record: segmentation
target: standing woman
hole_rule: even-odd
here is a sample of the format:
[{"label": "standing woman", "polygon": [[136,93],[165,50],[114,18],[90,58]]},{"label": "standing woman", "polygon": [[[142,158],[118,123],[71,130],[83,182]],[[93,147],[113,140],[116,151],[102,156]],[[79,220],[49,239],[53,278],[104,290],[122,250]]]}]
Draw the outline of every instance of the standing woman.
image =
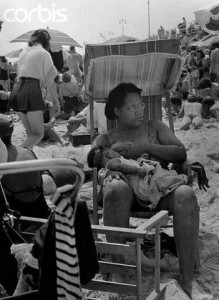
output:
[{"label": "standing woman", "polygon": [[25,141],[19,146],[31,149],[40,142],[44,135],[44,122],[43,117],[44,107],[44,103],[42,95],[41,88],[45,88],[49,89],[54,83],[54,79],[58,73],[54,65],[51,57],[48,51],[49,47],[50,35],[46,30],[40,29],[34,32],[30,38],[28,45],[20,54],[18,64],[18,79],[20,83],[16,98],[12,104],[12,107],[16,112],[23,124],[25,128],[27,136]]},{"label": "standing woman", "polygon": [[7,61],[5,57],[3,56],[1,56],[0,59],[0,84],[2,85],[5,92],[8,92],[9,84],[9,66]]},{"label": "standing woman", "polygon": [[200,49],[199,49],[197,50],[196,51],[196,59],[197,67],[199,71],[199,75],[198,80],[202,79],[204,76],[204,71],[206,67],[205,60],[205,56],[204,52]]}]

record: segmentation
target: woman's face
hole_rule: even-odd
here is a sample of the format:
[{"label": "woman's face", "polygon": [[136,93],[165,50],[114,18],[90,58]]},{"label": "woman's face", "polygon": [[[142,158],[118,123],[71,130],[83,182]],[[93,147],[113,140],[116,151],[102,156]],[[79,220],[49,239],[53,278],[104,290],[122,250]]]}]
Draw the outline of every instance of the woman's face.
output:
[{"label": "woman's face", "polygon": [[196,55],[199,60],[201,57],[202,56],[200,52],[196,52]]},{"label": "woman's face", "polygon": [[142,124],[143,120],[145,104],[142,101],[142,99],[138,93],[131,93],[126,96],[124,105],[119,109],[118,110],[119,123],[124,125],[127,127],[137,127]]}]

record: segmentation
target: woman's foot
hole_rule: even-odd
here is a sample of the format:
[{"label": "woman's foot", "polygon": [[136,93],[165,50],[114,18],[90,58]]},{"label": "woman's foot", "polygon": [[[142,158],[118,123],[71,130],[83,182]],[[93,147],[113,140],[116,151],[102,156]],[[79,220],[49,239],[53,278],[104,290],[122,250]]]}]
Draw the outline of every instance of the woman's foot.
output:
[{"label": "woman's foot", "polygon": [[199,284],[194,280],[192,283],[181,283],[181,286],[184,291],[190,296],[192,300],[212,300],[214,299],[213,296],[205,292]]}]

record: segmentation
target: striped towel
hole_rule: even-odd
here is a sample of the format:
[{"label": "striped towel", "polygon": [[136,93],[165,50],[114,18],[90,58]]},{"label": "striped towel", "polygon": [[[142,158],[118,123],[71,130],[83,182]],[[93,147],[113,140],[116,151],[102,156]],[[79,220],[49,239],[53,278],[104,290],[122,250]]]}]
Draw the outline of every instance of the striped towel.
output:
[{"label": "striped towel", "polygon": [[71,199],[65,196],[65,197],[60,196],[54,204],[56,205],[55,218],[55,227],[56,253],[56,257],[57,277],[56,281],[57,285],[57,299],[60,300],[68,299],[66,300],[78,299],[82,299],[82,291],[80,286],[79,269],[78,255],[77,255],[75,235],[74,222],[75,217],[74,210],[72,206]]},{"label": "striped towel", "polygon": [[149,53],[135,56],[117,55],[105,56],[93,59],[91,59],[86,78],[86,91],[96,99],[107,98],[110,91],[121,82],[130,82],[142,89],[142,96],[157,95],[161,95],[168,91],[168,92],[175,88],[180,76],[182,64],[182,59],[178,54],[166,53]]}]

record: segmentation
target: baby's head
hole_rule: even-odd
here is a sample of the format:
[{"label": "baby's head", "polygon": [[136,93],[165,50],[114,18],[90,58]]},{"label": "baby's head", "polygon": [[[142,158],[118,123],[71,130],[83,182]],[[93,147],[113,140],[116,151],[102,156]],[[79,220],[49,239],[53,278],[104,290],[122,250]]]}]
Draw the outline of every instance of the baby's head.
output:
[{"label": "baby's head", "polygon": [[97,147],[93,147],[89,152],[87,158],[88,165],[91,169],[92,168],[96,167],[98,170],[105,167],[107,162],[113,158],[120,157],[120,154],[117,152],[107,147],[101,146]]}]

